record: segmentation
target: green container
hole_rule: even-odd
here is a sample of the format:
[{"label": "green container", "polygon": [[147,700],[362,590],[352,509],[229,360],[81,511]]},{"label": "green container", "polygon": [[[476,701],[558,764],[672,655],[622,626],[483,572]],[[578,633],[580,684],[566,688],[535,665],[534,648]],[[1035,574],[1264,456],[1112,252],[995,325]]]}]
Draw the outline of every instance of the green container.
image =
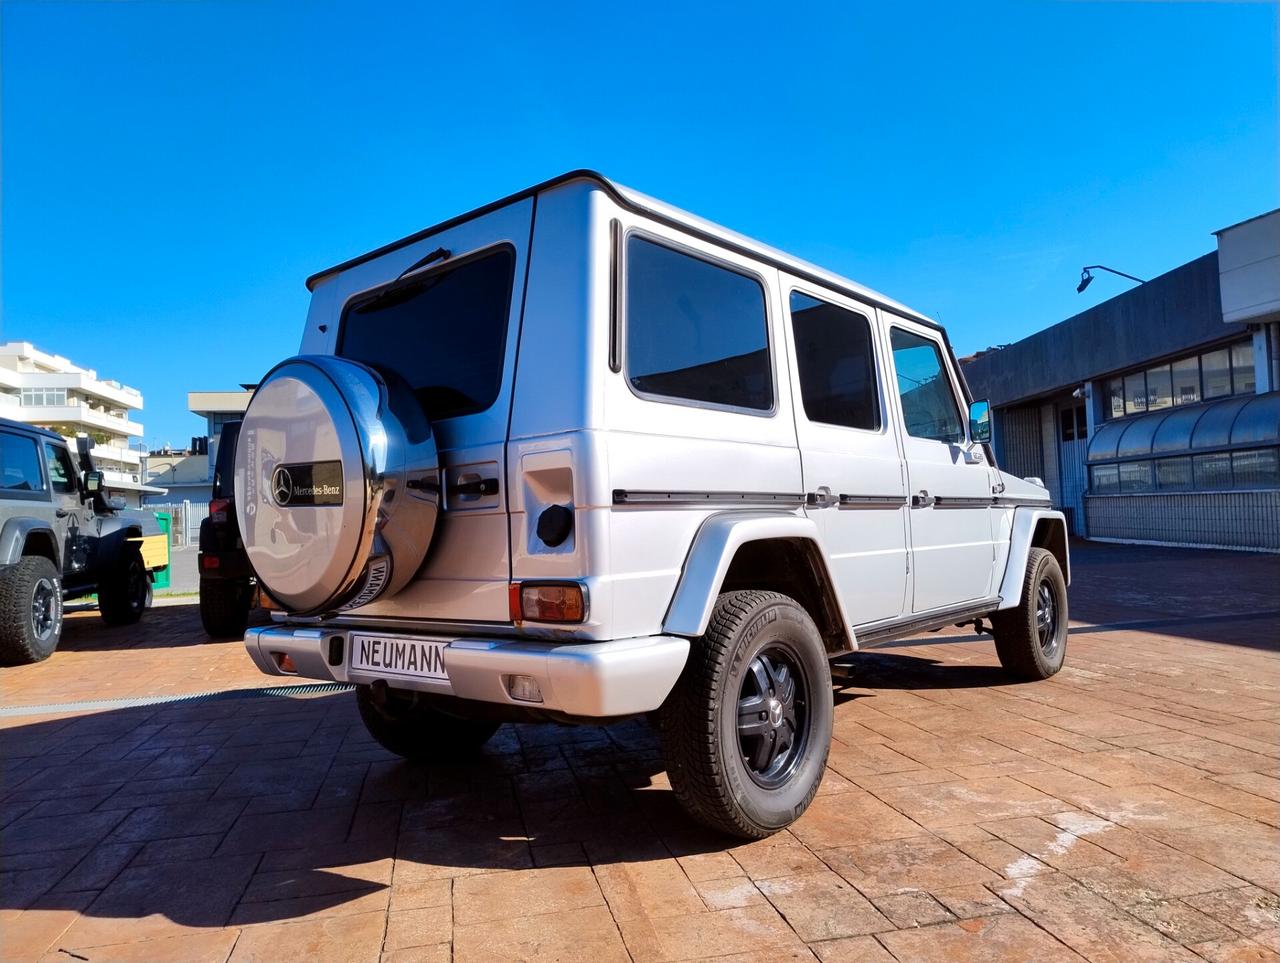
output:
[{"label": "green container", "polygon": [[154,589],[166,589],[170,587],[171,581],[172,523],[172,514],[163,512],[156,512],[155,516],[161,530],[166,536],[167,561],[164,568],[155,570],[153,586]]}]

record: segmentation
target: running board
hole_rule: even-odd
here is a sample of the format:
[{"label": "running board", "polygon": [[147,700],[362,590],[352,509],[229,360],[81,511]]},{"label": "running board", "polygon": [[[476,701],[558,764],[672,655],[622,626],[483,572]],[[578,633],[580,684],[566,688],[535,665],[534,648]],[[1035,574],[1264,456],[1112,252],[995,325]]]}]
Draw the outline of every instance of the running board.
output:
[{"label": "running board", "polygon": [[987,615],[999,605],[999,596],[950,608],[926,613],[909,619],[892,623],[853,628],[860,649],[874,643],[895,640],[907,635],[944,627]]}]

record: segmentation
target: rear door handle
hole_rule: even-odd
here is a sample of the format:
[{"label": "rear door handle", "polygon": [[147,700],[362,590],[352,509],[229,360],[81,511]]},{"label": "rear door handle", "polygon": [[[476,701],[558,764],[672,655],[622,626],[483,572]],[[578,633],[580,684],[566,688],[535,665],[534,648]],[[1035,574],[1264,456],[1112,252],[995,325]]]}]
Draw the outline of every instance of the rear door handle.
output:
[{"label": "rear door handle", "polygon": [[924,508],[934,505],[936,501],[936,497],[931,495],[926,490],[923,490],[911,496],[911,504],[913,508]]}]

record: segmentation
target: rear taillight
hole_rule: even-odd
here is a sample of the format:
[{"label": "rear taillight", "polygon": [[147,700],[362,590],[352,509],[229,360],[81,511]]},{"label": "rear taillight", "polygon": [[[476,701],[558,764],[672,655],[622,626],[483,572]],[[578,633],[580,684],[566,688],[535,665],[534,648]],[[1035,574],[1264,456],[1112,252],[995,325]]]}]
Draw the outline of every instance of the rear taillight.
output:
[{"label": "rear taillight", "polygon": [[576,582],[512,583],[510,594],[511,619],[515,622],[526,621],[560,623],[580,623],[586,620],[586,597],[582,585]]},{"label": "rear taillight", "polygon": [[216,523],[225,523],[228,517],[227,513],[232,503],[230,499],[214,499],[209,502],[209,518]]}]

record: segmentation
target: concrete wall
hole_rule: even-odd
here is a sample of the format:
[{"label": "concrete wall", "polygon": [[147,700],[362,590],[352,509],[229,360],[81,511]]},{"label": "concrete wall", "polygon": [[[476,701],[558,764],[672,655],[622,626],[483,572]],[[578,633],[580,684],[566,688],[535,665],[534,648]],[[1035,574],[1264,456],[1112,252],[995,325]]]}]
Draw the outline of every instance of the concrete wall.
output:
[{"label": "concrete wall", "polygon": [[996,407],[1076,388],[1088,380],[1246,331],[1245,325],[1223,323],[1217,252],[1213,252],[1003,349],[982,356],[964,366],[964,374],[976,398],[988,398]]}]

